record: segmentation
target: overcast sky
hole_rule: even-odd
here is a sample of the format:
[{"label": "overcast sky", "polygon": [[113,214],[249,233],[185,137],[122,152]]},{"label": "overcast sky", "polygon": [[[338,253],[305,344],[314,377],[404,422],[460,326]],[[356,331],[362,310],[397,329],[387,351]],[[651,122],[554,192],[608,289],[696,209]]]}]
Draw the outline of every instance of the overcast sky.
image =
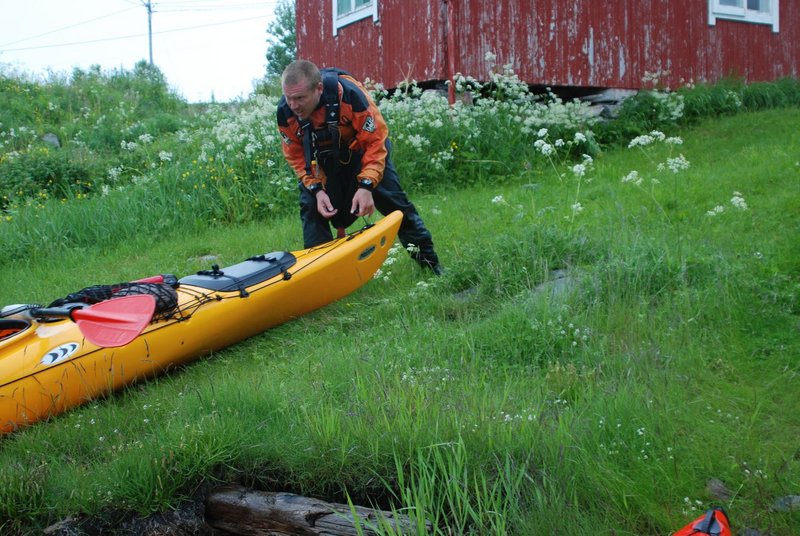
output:
[{"label": "overcast sky", "polygon": [[[153,61],[165,76],[170,86],[190,102],[210,101],[212,96],[219,102],[248,96],[253,88],[253,81],[262,78],[266,72],[267,27],[273,19],[277,0],[151,0]],[[13,70],[45,76],[48,70],[69,74],[74,67],[86,68],[99,64],[104,71],[121,68],[129,70],[140,60],[149,61],[147,0],[0,0],[0,69],[8,71],[9,65]]]}]

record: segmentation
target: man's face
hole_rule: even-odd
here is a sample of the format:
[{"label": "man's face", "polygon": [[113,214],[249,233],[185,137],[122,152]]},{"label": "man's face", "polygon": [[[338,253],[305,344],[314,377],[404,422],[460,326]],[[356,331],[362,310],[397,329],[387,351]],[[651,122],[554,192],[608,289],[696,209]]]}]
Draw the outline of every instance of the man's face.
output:
[{"label": "man's face", "polygon": [[323,86],[321,82],[314,88],[309,88],[309,84],[305,81],[297,84],[283,85],[282,89],[287,102],[291,110],[301,119],[307,119],[318,105],[323,90]]}]

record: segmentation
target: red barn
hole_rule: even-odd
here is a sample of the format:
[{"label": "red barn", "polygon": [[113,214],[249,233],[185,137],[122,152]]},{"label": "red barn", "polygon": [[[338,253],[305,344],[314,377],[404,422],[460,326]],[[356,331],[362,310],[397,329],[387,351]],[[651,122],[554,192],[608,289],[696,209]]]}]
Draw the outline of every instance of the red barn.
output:
[{"label": "red barn", "polygon": [[459,73],[486,81],[491,64],[486,53],[494,53],[496,66],[509,64],[522,80],[533,86],[588,88],[636,88],[649,87],[643,80],[655,73],[663,84],[671,88],[690,81],[712,83],[731,75],[750,82],[774,80],[783,77],[797,77],[800,64],[800,0],[334,0],[296,0],[298,56],[324,66],[337,66],[393,89],[404,79],[417,81],[421,85],[437,85]]}]

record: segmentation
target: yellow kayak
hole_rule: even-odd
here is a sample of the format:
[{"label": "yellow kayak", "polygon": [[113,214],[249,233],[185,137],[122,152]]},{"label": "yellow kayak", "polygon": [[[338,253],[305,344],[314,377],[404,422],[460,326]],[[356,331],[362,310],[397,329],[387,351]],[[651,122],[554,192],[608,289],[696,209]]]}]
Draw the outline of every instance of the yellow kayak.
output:
[{"label": "yellow kayak", "polygon": [[[402,217],[399,211],[388,215],[375,224],[318,247],[294,252],[276,252],[258,256],[222,269],[218,267],[179,279],[174,287],[178,302],[168,311],[152,317],[152,306],[147,312],[136,310],[136,306],[155,302],[151,296],[116,298],[86,308],[78,307],[65,318],[46,317],[50,309],[30,309],[36,306],[15,306],[4,308],[0,318],[0,435],[57,414],[141,379],[159,374],[169,368],[225,347],[340,299],[367,283],[384,262],[395,239]],[[145,317],[142,326],[131,327],[133,319]]]}]

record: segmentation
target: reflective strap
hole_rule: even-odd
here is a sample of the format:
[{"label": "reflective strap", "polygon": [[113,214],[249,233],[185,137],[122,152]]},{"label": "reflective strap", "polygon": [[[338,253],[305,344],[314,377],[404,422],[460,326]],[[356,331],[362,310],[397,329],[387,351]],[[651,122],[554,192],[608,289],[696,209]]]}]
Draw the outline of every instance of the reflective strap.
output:
[{"label": "reflective strap", "polygon": [[328,71],[323,74],[323,99],[326,109],[326,123],[338,126],[340,104],[338,90],[338,73]]},{"label": "reflective strap", "polygon": [[[325,71],[323,74],[323,94],[322,98],[325,105],[326,116],[325,120],[330,137],[332,150],[338,152],[340,140],[339,122],[340,112],[338,73],[333,71]],[[338,158],[334,159],[338,162]]]},{"label": "reflective strap", "polygon": [[302,131],[305,166],[305,171],[307,176],[312,175],[312,131],[310,121],[300,121]]}]

